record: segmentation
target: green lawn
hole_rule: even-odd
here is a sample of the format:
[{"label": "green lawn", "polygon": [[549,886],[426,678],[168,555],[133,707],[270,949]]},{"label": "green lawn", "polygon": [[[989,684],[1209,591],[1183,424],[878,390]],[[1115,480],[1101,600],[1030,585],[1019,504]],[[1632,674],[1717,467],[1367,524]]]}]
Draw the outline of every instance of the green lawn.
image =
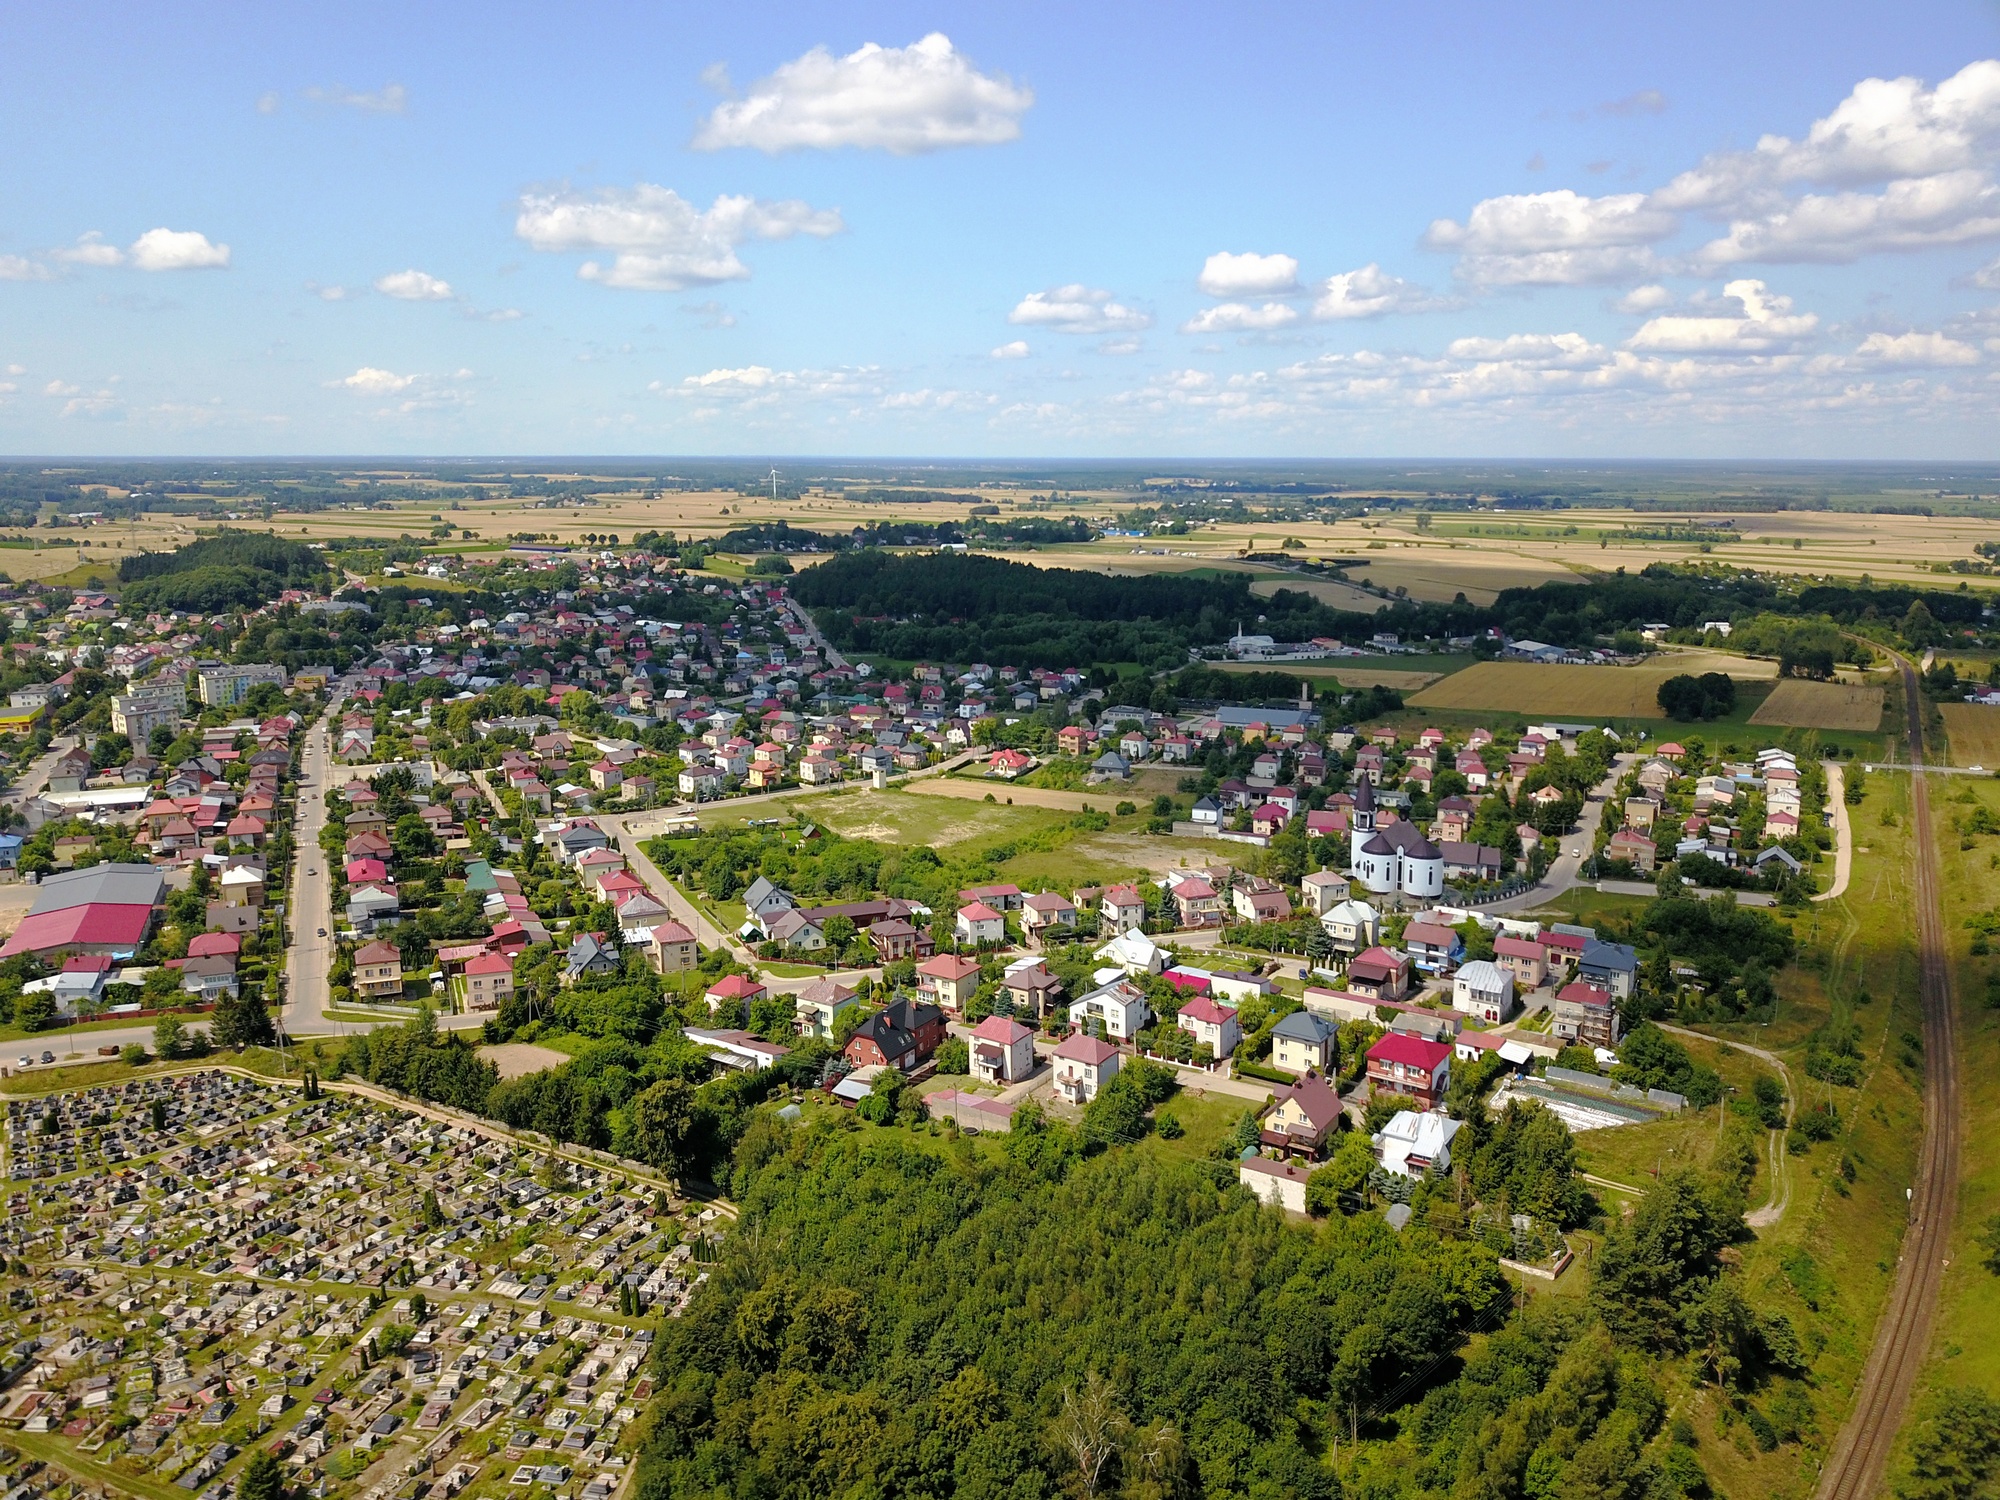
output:
[{"label": "green lawn", "polygon": [[1004,788],[998,788],[993,803],[911,793],[904,791],[872,792],[815,809],[820,823],[845,836],[907,846],[929,846],[953,858],[1031,833],[1037,833],[1066,824],[1075,814],[1064,810],[1004,803]]}]

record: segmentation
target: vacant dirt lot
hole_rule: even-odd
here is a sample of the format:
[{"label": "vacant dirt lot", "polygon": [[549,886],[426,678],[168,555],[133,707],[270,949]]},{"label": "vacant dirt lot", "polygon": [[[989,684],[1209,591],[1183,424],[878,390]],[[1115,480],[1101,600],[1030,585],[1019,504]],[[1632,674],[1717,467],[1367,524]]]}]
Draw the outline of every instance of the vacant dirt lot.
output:
[{"label": "vacant dirt lot", "polygon": [[477,1049],[479,1055],[495,1064],[503,1081],[558,1066],[570,1060],[567,1054],[550,1048],[524,1043],[507,1043],[499,1045],[483,1046]]},{"label": "vacant dirt lot", "polygon": [[1849,731],[1872,732],[1880,726],[1884,695],[1879,687],[1830,682],[1780,681],[1748,721],[1752,724]]}]

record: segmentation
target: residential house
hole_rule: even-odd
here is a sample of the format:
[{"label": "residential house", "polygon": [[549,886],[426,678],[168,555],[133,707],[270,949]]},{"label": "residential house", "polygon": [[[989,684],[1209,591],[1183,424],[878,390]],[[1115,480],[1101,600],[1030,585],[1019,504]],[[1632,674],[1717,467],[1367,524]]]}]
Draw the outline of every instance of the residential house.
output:
[{"label": "residential house", "polygon": [[1206,1045],[1212,1057],[1220,1059],[1230,1056],[1243,1039],[1235,1009],[1220,1005],[1208,996],[1200,995],[1184,1003],[1179,1009],[1176,1026],[1191,1036],[1197,1047]]},{"label": "residential house", "polygon": [[769,993],[766,986],[750,975],[736,974],[723,977],[704,992],[704,998],[711,1014],[719,1017],[747,1019],[753,1002]]},{"label": "residential house", "polygon": [[922,933],[907,920],[900,918],[887,918],[871,924],[867,930],[868,937],[883,962],[888,963],[915,956],[927,956],[931,949],[931,943],[927,933]]},{"label": "residential house", "polygon": [[1002,914],[984,903],[976,901],[959,909],[954,920],[954,932],[959,942],[977,946],[1004,943],[1006,939],[1005,920]]},{"label": "residential house", "polygon": [[1594,941],[1585,947],[1579,958],[1577,977],[1607,990],[1619,1001],[1630,1000],[1635,987],[1639,964],[1635,948],[1631,945]]},{"label": "residential house", "polygon": [[1054,1012],[1058,1006],[1064,985],[1039,959],[1015,965],[1006,971],[1001,982],[1002,990],[1015,1010],[1042,1020]]},{"label": "residential house", "polygon": [[1629,828],[1625,828],[1612,835],[1606,846],[1606,857],[1611,860],[1631,864],[1638,872],[1650,874],[1655,870],[1657,862],[1657,848],[1655,841]]},{"label": "residential house", "polygon": [[1617,998],[1609,990],[1580,978],[1568,984],[1557,994],[1551,1034],[1560,1045],[1574,1044],[1609,1049],[1616,1047],[1620,1034],[1620,1019]]},{"label": "residential house", "polygon": [[1138,929],[1145,921],[1146,911],[1144,898],[1135,886],[1127,884],[1111,887],[1103,892],[1100,909],[1100,931],[1115,934]]},{"label": "residential house", "polygon": [[1517,991],[1537,988],[1545,981],[1548,971],[1547,955],[1540,941],[1503,934],[1495,938],[1495,963],[1513,975]]},{"label": "residential house", "polygon": [[1238,1168],[1239,1183],[1250,1189],[1261,1202],[1301,1216],[1307,1213],[1305,1190],[1311,1168],[1291,1161],[1279,1161],[1259,1156],[1249,1156],[1240,1160]]},{"label": "residential house", "polygon": [[932,958],[917,966],[917,982],[920,995],[926,1000],[954,1013],[962,1012],[979,986],[980,965],[975,960],[954,954],[943,954]]},{"label": "residential house", "polygon": [[571,939],[566,956],[564,982],[571,984],[584,977],[613,974],[621,968],[622,959],[616,943],[604,932],[575,933]]},{"label": "residential house", "polygon": [[1224,923],[1223,900],[1211,882],[1198,877],[1189,877],[1180,880],[1171,887],[1171,897],[1175,908],[1177,924],[1183,928],[1221,927]]},{"label": "residential house", "polygon": [[1336,906],[1350,898],[1350,883],[1346,876],[1323,870],[1307,874],[1301,881],[1302,901],[1307,911],[1316,916],[1323,917]]},{"label": "residential house", "polygon": [[1448,1085],[1452,1049],[1448,1044],[1397,1031],[1383,1035],[1368,1051],[1366,1059],[1368,1080],[1375,1091],[1400,1094],[1418,1100],[1426,1109],[1441,1105]]},{"label": "residential house", "polygon": [[1070,1023],[1074,1028],[1118,1042],[1130,1042],[1150,1023],[1151,1013],[1143,991],[1129,980],[1118,979],[1092,990],[1070,1003],[1068,1014]]},{"label": "residential house", "polygon": [[990,1084],[1009,1085],[1027,1078],[1035,1069],[1034,1034],[1030,1028],[1009,1018],[991,1015],[975,1028],[969,1042],[969,1063],[972,1076]]},{"label": "residential house", "polygon": [[1456,1010],[1491,1024],[1503,1023],[1512,1012],[1514,1001],[1514,979],[1512,973],[1492,961],[1476,960],[1461,966],[1453,976],[1453,1005]]},{"label": "residential house", "polygon": [[1383,1129],[1371,1138],[1371,1144],[1384,1170],[1394,1175],[1417,1178],[1434,1173],[1440,1176],[1450,1174],[1450,1145],[1464,1123],[1436,1110],[1405,1110],[1390,1116]]},{"label": "residential house", "polygon": [[1378,1002],[1400,1001],[1409,993],[1413,965],[1410,956],[1378,946],[1369,948],[1355,957],[1348,967],[1347,985],[1350,992]]},{"label": "residential house", "polygon": [[1321,925],[1338,950],[1348,953],[1357,953],[1376,944],[1380,934],[1380,918],[1375,909],[1364,901],[1349,899],[1338,903],[1321,916]]},{"label": "residential house", "polygon": [[1271,1029],[1271,1065],[1282,1071],[1300,1075],[1310,1072],[1331,1073],[1338,1064],[1338,1028],[1335,1023],[1308,1010],[1297,1010],[1282,1016]]},{"label": "residential house", "polygon": [[1244,922],[1265,922],[1289,920],[1293,914],[1291,903],[1282,888],[1274,882],[1253,876],[1239,879],[1231,888],[1231,905],[1237,917]]},{"label": "residential house", "polygon": [[700,960],[699,949],[695,936],[689,928],[674,919],[652,923],[649,957],[657,969],[664,974],[684,972],[697,966]]},{"label": "residential house", "polygon": [[1259,1120],[1261,1145],[1310,1160],[1319,1158],[1339,1125],[1343,1109],[1336,1088],[1324,1077],[1310,1073],[1293,1084],[1279,1087]]},{"label": "residential house", "polygon": [[796,1028],[799,1034],[827,1040],[833,1039],[840,1014],[859,1005],[857,991],[828,977],[820,977],[797,993],[795,1000]]},{"label": "residential house", "polygon": [[209,957],[185,959],[180,970],[182,990],[197,998],[198,1003],[214,1003],[224,995],[234,996],[239,991],[235,959],[221,954]]},{"label": "residential house", "polygon": [[1021,922],[1027,939],[1037,945],[1051,941],[1065,941],[1074,933],[1077,917],[1075,905],[1057,893],[1043,892],[1023,898]]},{"label": "residential house", "polygon": [[1079,1032],[1066,1037],[1055,1049],[1053,1055],[1054,1088],[1057,1096],[1074,1105],[1086,1104],[1095,1098],[1100,1088],[1117,1074],[1122,1057],[1116,1047],[1103,1039]]},{"label": "residential house", "polygon": [[374,1000],[400,1000],[403,992],[404,980],[401,953],[394,944],[382,940],[362,946],[354,955],[352,988],[358,997]]},{"label": "residential house", "polygon": [[1427,974],[1447,974],[1463,960],[1465,950],[1463,937],[1452,927],[1426,921],[1412,921],[1405,930],[1404,946],[1416,968]]},{"label": "residential house", "polygon": [[499,1010],[514,993],[514,963],[509,956],[499,953],[484,953],[467,961],[464,968],[464,994],[467,1011],[474,1012]]},{"label": "residential house", "polygon": [[883,1065],[909,1071],[930,1057],[947,1032],[943,1014],[935,1005],[906,999],[897,1001],[863,1022],[847,1043],[843,1053],[854,1066]]}]

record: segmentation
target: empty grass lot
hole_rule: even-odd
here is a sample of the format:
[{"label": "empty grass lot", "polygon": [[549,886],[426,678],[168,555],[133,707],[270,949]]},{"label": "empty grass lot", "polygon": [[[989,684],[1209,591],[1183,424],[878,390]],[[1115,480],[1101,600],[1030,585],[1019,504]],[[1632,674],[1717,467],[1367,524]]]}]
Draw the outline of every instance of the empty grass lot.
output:
[{"label": "empty grass lot", "polygon": [[1794,680],[1780,681],[1748,721],[1753,724],[1870,733],[1880,728],[1885,693],[1880,686]]}]

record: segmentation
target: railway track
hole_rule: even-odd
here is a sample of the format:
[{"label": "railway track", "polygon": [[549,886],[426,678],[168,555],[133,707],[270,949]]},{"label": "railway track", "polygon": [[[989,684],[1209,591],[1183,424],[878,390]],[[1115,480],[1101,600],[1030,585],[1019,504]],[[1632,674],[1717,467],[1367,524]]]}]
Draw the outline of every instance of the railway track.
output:
[{"label": "railway track", "polygon": [[1925,1072],[1924,1131],[1915,1180],[1910,1189],[1910,1220],[1891,1295],[1856,1393],[1854,1409],[1821,1475],[1816,1500],[1870,1500],[1880,1489],[1886,1465],[1927,1352],[1944,1273],[1959,1178],[1960,1128],[1956,1030],[1939,893],[1938,857],[1930,819],[1922,721],[1923,701],[1914,667],[1906,660],[1899,662],[1905,689],[1912,777],[1912,815],[1916,839],[1914,897],[1918,925],[1922,1027]]}]

